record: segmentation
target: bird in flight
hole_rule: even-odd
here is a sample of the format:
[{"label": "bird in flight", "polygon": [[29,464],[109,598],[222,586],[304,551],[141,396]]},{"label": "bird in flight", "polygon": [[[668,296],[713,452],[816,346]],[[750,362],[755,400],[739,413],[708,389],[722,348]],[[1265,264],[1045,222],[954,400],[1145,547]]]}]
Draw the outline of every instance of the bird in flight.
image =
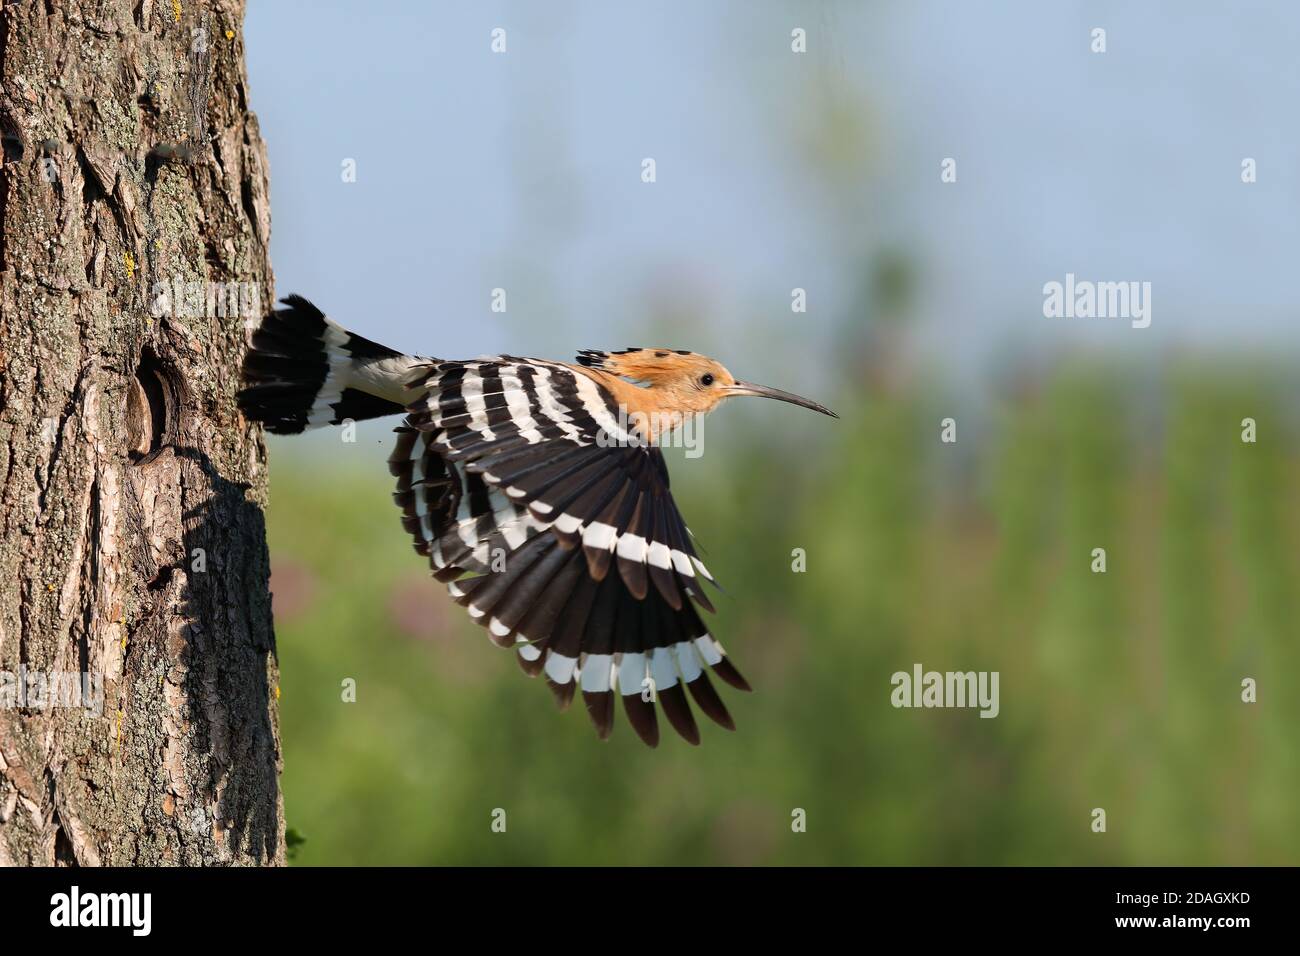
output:
[{"label": "bird in flight", "polygon": [[704,714],[728,730],[735,725],[706,672],[743,691],[751,689],[701,620],[700,610],[714,612],[701,582],[714,585],[670,492],[668,471],[658,444],[674,430],[733,396],[774,398],[838,418],[827,407],[788,392],[736,380],[722,364],[690,351],[640,348],[581,352],[575,364],[502,355],[460,362],[406,355],[348,332],[301,296],[289,296],[253,332],[238,403],[245,416],[277,434],[405,413],[389,463],[404,527],[438,579],[498,646],[515,649],[520,667],[531,676],[543,675],[563,710],[578,690],[601,739],[613,730],[616,694],[636,734],[652,748],[660,740],[655,702],[678,735],[695,745],[701,739],[684,687]]}]

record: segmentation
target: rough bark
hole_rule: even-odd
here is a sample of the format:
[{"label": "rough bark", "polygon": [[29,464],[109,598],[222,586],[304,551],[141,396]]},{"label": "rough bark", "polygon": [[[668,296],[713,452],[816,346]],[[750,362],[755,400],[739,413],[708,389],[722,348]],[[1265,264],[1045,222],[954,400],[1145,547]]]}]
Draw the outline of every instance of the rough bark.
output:
[{"label": "rough bark", "polygon": [[[269,302],[267,167],[256,119],[248,110],[240,0],[25,0],[4,5],[0,28],[4,160],[0,202],[0,864],[277,864],[283,862],[275,665],[264,530],[265,456],[258,431],[239,416],[234,398],[245,339],[247,296],[234,310],[226,283],[246,283]],[[91,701],[32,695],[34,673],[90,676]],[[102,713],[93,706],[96,679],[102,681]]]}]

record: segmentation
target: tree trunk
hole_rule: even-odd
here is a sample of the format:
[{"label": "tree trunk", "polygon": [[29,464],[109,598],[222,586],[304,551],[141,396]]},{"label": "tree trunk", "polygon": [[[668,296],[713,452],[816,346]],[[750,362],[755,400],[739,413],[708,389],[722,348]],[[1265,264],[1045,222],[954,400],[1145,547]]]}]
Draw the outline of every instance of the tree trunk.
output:
[{"label": "tree trunk", "polygon": [[0,777],[0,864],[278,864],[284,862],[275,664],[263,515],[266,469],[260,431],[243,421],[234,404],[246,325],[269,299],[267,164],[255,117],[248,111],[240,0],[27,0],[5,3],[0,21],[4,162],[0,190]]}]

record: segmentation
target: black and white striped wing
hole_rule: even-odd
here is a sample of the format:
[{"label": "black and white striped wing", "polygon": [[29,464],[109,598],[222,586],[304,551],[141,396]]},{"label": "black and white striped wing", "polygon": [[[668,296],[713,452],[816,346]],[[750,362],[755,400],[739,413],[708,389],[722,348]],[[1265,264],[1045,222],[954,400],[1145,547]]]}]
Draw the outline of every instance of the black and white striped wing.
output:
[{"label": "black and white striped wing", "polygon": [[580,687],[589,713],[603,738],[612,730],[616,694],[639,736],[653,746],[659,739],[654,699],[680,735],[695,744],[700,737],[683,686],[710,718],[730,729],[734,726],[706,671],[745,691],[749,687],[704,626],[696,606],[712,611],[700,580],[713,580],[700,560],[671,495],[665,462],[658,448],[640,446],[621,430],[612,397],[595,381],[558,363],[500,357],[475,362],[430,364],[422,373],[426,397],[411,405],[390,462],[405,525],[438,577],[498,645],[516,648],[521,666],[530,675],[544,674],[563,708]]}]

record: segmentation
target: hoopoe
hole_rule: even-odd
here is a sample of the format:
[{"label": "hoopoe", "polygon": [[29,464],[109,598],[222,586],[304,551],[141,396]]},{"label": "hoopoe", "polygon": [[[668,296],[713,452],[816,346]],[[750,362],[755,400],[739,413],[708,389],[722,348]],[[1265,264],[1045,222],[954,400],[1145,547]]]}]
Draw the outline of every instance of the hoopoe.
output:
[{"label": "hoopoe", "polygon": [[720,363],[691,351],[641,348],[581,352],[575,364],[502,355],[461,362],[405,355],[342,329],[303,297],[289,295],[254,331],[238,402],[245,415],[278,435],[405,412],[389,462],[404,527],[452,596],[501,648],[514,648],[523,671],[544,676],[563,710],[579,689],[601,739],[612,732],[616,691],[631,725],[645,744],[658,745],[657,700],[674,731],[694,745],[701,739],[683,684],[705,715],[729,730],[735,725],[705,670],[741,691],[751,689],[704,624],[698,610],[714,611],[700,581],[715,585],[671,496],[666,464],[657,442],[691,415],[704,414],[732,396],[766,396],[837,417],[824,406],[788,392],[738,381]]}]

